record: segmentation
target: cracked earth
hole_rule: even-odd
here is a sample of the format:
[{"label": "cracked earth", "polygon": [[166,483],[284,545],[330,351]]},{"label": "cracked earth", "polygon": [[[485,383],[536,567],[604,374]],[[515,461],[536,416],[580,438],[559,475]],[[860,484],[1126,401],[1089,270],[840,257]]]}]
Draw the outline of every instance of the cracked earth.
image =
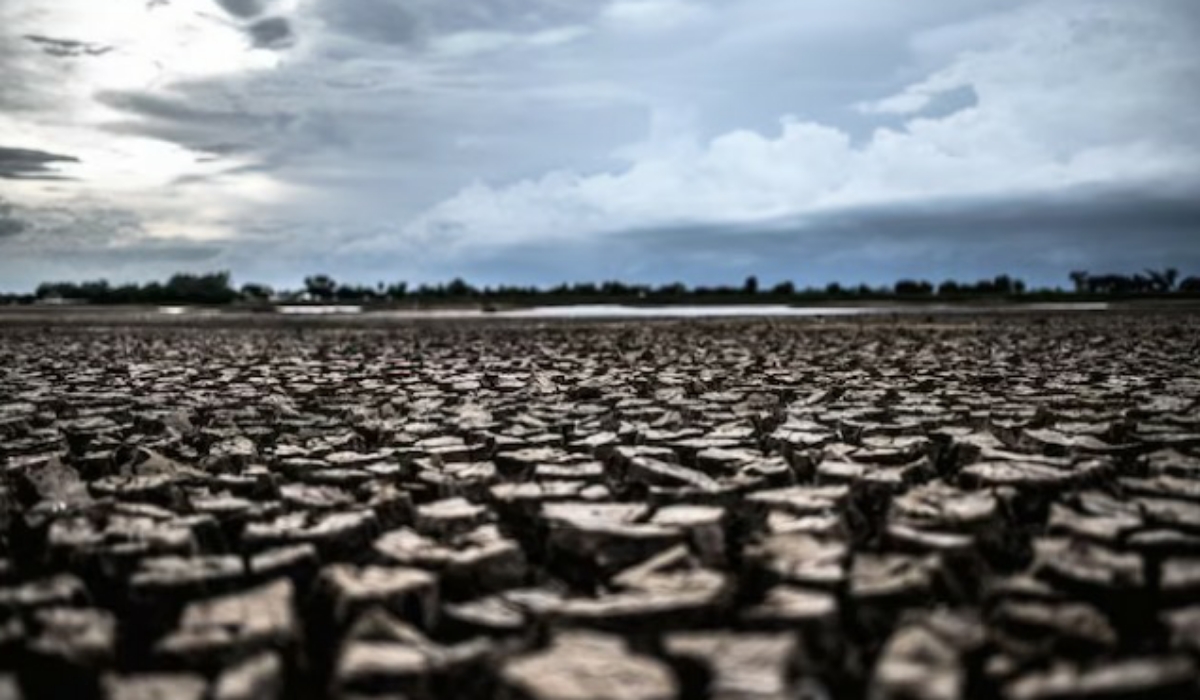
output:
[{"label": "cracked earth", "polygon": [[1033,700],[1200,697],[1200,325],[1188,314],[1111,313],[909,320],[586,323],[437,322],[386,328],[334,328],[316,323],[234,328],[213,325],[13,326],[0,333],[0,698],[494,698],[521,699],[820,698]]}]

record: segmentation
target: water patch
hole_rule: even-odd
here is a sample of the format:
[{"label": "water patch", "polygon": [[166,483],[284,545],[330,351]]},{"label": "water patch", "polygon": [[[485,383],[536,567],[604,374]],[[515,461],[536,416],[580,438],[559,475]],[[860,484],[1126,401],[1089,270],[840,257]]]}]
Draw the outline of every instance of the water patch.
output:
[{"label": "water patch", "polygon": [[1110,307],[1105,303],[1058,303],[1042,304],[982,306],[960,305],[904,305],[892,304],[849,306],[730,305],[656,306],[594,305],[548,306],[502,311],[490,315],[503,318],[589,319],[620,318],[718,318],[839,317],[928,314],[985,314],[1056,311],[1104,311]]},{"label": "water patch", "polygon": [[336,305],[314,306],[305,305],[303,306],[276,306],[276,312],[286,315],[348,315],[361,314],[364,307],[356,305]]}]

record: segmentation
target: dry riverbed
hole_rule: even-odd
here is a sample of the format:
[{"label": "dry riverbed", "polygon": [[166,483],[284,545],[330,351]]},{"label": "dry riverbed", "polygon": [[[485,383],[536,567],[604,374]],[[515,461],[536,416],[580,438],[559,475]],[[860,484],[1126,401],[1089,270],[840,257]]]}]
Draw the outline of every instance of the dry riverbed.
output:
[{"label": "dry riverbed", "polygon": [[1200,694],[1200,316],[1106,313],[838,321],[788,320],[617,323],[445,322],[378,327],[129,325],[13,325],[0,332],[0,698],[474,698],[543,699],[798,698],[953,699],[1194,698]]}]

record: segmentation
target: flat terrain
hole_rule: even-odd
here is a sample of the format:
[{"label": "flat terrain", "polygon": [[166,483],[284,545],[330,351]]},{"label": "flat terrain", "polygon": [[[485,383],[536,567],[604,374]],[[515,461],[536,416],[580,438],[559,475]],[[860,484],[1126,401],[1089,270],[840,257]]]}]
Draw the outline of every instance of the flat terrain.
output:
[{"label": "flat terrain", "polygon": [[102,325],[27,316],[0,329],[0,698],[462,698],[551,699],[788,698],[963,699],[1196,698],[1200,689],[1200,315],[1111,313],[938,318],[607,323],[485,321],[370,324],[106,320]]}]

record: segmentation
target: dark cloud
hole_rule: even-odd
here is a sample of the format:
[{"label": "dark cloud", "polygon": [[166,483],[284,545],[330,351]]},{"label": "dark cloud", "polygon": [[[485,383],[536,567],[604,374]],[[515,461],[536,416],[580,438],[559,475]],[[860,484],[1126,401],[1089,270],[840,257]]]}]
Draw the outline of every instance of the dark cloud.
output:
[{"label": "dark cloud", "polygon": [[239,154],[246,155],[266,150],[299,119],[298,115],[282,111],[250,111],[242,99],[222,91],[218,85],[208,93],[205,85],[180,86],[175,94],[163,94],[141,91],[106,91],[96,95],[99,101],[130,116],[130,118],[105,124],[103,128],[110,132],[156,138],[215,156]]},{"label": "dark cloud", "polygon": [[200,157],[199,162],[206,162],[214,160],[222,156],[234,155],[252,150],[252,146],[247,144],[230,142],[219,142],[210,144],[194,146],[193,149],[211,155]]},{"label": "dark cloud", "polygon": [[[255,47],[273,49],[285,48],[291,45],[294,35],[291,24],[288,19],[281,17],[268,17],[254,21],[246,26],[245,30]],[[239,20],[252,20],[261,16],[270,4],[269,0],[213,0],[226,12]]]},{"label": "dark cloud", "polygon": [[16,214],[13,206],[5,201],[0,200],[0,239],[21,234],[26,228],[25,224]]},{"label": "dark cloud", "polygon": [[53,171],[49,164],[61,162],[78,162],[78,158],[31,149],[12,148],[0,147],[0,179],[67,179]]},{"label": "dark cloud", "polygon": [[0,212],[0,238],[11,236],[15,236],[21,233],[25,230],[25,226],[23,222],[18,219],[6,217]]},{"label": "dark cloud", "polygon": [[737,255],[782,274],[792,269],[805,276],[847,280],[861,274],[880,282],[896,276],[918,276],[931,278],[984,276],[1010,271],[1044,283],[1054,282],[1074,268],[1123,270],[1172,265],[1200,270],[1200,197],[1166,197],[1144,191],[1108,191],[1076,191],[1063,196],[960,200],[844,211],[761,227],[715,227],[690,231],[666,231],[641,238],[646,253],[662,256],[672,250],[700,250]]},{"label": "dark cloud", "polygon": [[115,47],[75,40],[54,38],[33,34],[23,36],[26,40],[39,46],[43,52],[51,56],[64,57],[98,56],[112,51]]},{"label": "dark cloud", "polygon": [[[176,272],[212,266],[222,270],[230,266],[221,259],[230,253],[230,247],[223,242],[153,238],[146,234],[144,218],[138,213],[122,206],[87,198],[77,198],[61,204],[36,206],[0,199],[0,291],[32,291],[39,283],[51,280],[107,279],[114,282],[164,278]],[[186,224],[180,224],[181,233],[186,231]]]},{"label": "dark cloud", "polygon": [[326,0],[320,7],[322,18],[334,29],[361,39],[384,44],[405,44],[414,41],[419,33],[419,23],[416,17],[397,2],[390,0]]},{"label": "dark cloud", "polygon": [[293,37],[291,25],[284,17],[273,17],[258,21],[250,25],[247,30],[253,41],[254,45],[260,48],[281,48],[290,45]]},{"label": "dark cloud", "polygon": [[[63,204],[31,206],[18,201],[11,201],[6,205],[0,204],[0,218],[9,222],[7,228],[9,235],[0,239],[3,249],[0,253],[0,261],[10,261],[22,254],[52,257],[62,255],[84,255],[91,251],[109,247],[116,241],[135,240],[144,236],[142,218],[129,209],[103,204],[84,198],[76,198]],[[13,273],[13,269],[7,269],[4,273]]]},{"label": "dark cloud", "polygon": [[[946,202],[934,201],[911,206],[875,207],[818,218],[817,223],[846,231],[875,232],[894,232],[904,235],[923,233],[946,239],[955,235],[1001,242],[1009,235],[1023,235],[1033,244],[1040,232],[1059,231],[1085,237],[1094,236],[1114,237],[1128,244],[1139,239],[1142,233],[1167,232],[1179,244],[1200,254],[1200,239],[1180,234],[1200,229],[1200,190],[1176,192],[1085,188],[1056,195],[1018,198],[963,199]],[[1051,247],[1055,242],[1051,239],[1042,242]]]},{"label": "dark cloud", "polygon": [[[750,224],[680,226],[615,232],[567,241],[537,243],[467,252],[459,265],[446,271],[493,283],[512,281],[547,284],[568,280],[616,278],[660,282],[683,280],[698,284],[735,283],[752,273],[764,280],[792,279],[802,284],[823,285],[828,282],[886,284],[902,277],[972,280],[1009,272],[1038,285],[1070,285],[1066,275],[1073,269],[1130,272],[1148,268],[1177,267],[1187,274],[1200,274],[1200,191],[1169,196],[1145,191],[1083,190],[1056,197],[972,199],[836,211],[809,217]],[[456,261],[430,261],[430,265],[452,264]]]},{"label": "dark cloud", "polygon": [[[40,282],[59,279],[72,280],[106,278],[113,281],[165,277],[175,272],[209,265],[230,252],[225,245],[207,241],[151,238],[146,235],[143,217],[130,209],[88,199],[76,199],[64,204],[32,206],[0,200],[0,291],[33,290]],[[180,224],[181,232],[186,230],[186,224]]]},{"label": "dark cloud", "polygon": [[[1072,235],[1087,240],[1120,238],[1127,243],[1158,232],[1169,232],[1173,240],[1200,253],[1200,239],[1180,235],[1188,231],[1200,230],[1200,192],[1193,192],[1194,197],[1162,195],[1143,190],[1127,191],[1083,189],[1055,196],[1025,197],[962,198],[883,206],[866,206],[759,223],[666,227],[609,234],[609,240],[635,240],[647,250],[655,253],[695,246],[707,247],[755,245],[766,241],[799,250],[814,240],[831,239],[852,248],[878,240],[935,242],[939,247],[990,248],[1016,243],[1053,248],[1063,236]],[[1062,235],[1039,240],[1040,235],[1053,231]]]},{"label": "dark cloud", "polygon": [[262,13],[264,9],[264,3],[260,0],[215,0],[217,4],[230,14],[240,18],[252,18]]},{"label": "dark cloud", "polygon": [[88,262],[153,263],[193,263],[209,261],[219,257],[225,252],[223,248],[211,245],[196,244],[141,243],[133,245],[89,251]]},{"label": "dark cloud", "polygon": [[402,0],[320,0],[317,11],[324,22],[338,33],[362,40],[383,44],[400,45],[419,44],[428,39],[453,33],[474,31],[529,32],[589,22],[603,9],[605,3],[587,2],[564,2],[560,0],[456,0],[452,2],[414,2]]},{"label": "dark cloud", "polygon": [[116,109],[126,111],[146,118],[180,122],[199,123],[226,123],[232,121],[241,121],[243,115],[235,111],[194,104],[186,98],[138,91],[105,91],[96,95],[98,101]]},{"label": "dark cloud", "polygon": [[[63,212],[28,208],[0,213],[0,278],[44,276],[36,265],[106,263],[125,255],[135,273],[142,239],[190,220],[231,233],[223,254],[237,274],[296,275],[325,268],[347,278],[445,279],[460,274],[485,283],[614,278],[735,284],[748,274],[813,283],[1018,274],[1034,283],[1063,282],[1070,268],[1127,269],[1171,263],[1200,273],[1195,212],[1182,198],[1118,190],[1056,198],[1012,195],[1071,182],[1157,183],[1195,173],[1195,41],[1196,0],[1148,0],[1131,11],[1124,2],[961,0],[893,3],[870,0],[764,0],[754,3],[683,0],[619,3],[560,0],[214,0],[206,12],[153,12],[154,41],[139,40],[149,26],[131,22],[126,39],[105,39],[155,77],[140,90],[112,91],[129,82],[86,61],[105,47],[53,37],[68,33],[51,13],[17,11],[10,32],[0,32],[0,118],[30,136],[18,143],[50,150],[82,133],[115,146],[87,157],[97,179],[86,188],[19,183],[19,188],[65,204]],[[137,163],[124,135],[156,139],[185,148],[204,168],[162,171],[178,185],[131,190],[118,180]],[[232,51],[304,43],[283,61],[265,61],[261,50],[208,66],[172,60],[158,42],[225,40],[232,31],[246,37]],[[0,178],[49,179],[71,171],[54,153],[0,149]],[[825,200],[811,189],[858,202],[925,196],[929,202],[810,213]],[[676,212],[703,224],[772,212],[798,215],[757,225],[656,226]],[[850,146],[834,148],[821,133],[782,134],[781,115],[848,135]],[[269,246],[249,232],[258,218],[287,219]],[[419,225],[426,210],[443,215],[451,234]],[[966,191],[1009,195],[991,200],[947,200]],[[238,178],[277,184],[264,199]],[[109,187],[120,212],[98,211]],[[38,7],[38,0],[0,0],[3,5]],[[111,109],[88,109],[93,96]]]}]

